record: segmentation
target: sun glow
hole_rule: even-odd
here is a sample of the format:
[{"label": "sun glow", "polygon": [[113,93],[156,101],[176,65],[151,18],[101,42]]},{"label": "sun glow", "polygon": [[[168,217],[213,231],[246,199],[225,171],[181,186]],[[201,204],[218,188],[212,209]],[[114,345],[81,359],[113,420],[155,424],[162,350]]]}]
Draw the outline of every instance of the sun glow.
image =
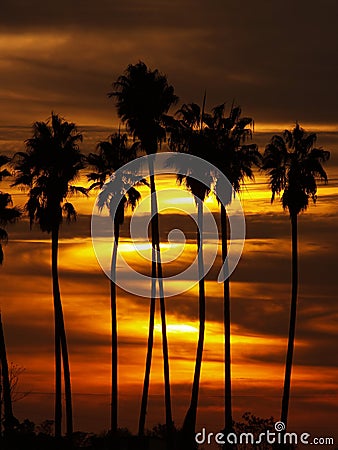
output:
[{"label": "sun glow", "polygon": [[[172,333],[197,333],[198,329],[197,328],[190,325],[184,324],[170,324],[168,325],[167,326],[167,332]],[[155,331],[160,332],[162,332],[162,327],[160,324],[156,324],[158,325],[155,325]]]}]

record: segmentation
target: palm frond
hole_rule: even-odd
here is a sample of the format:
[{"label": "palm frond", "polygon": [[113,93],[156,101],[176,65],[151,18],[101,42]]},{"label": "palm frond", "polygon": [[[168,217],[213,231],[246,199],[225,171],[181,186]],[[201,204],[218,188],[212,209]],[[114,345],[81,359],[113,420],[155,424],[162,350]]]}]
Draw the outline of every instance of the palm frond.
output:
[{"label": "palm frond", "polygon": [[0,155],[0,167],[4,165],[9,163],[10,159],[8,156],[4,155]]},{"label": "palm frond", "polygon": [[2,228],[0,228],[0,242],[3,243],[7,243],[8,241],[8,234],[6,230]]},{"label": "palm frond", "polygon": [[127,201],[125,204],[125,206],[130,206],[133,211],[136,207],[141,198],[141,195],[138,190],[137,190],[133,187],[131,187],[127,192]]},{"label": "palm frond", "polygon": [[79,193],[84,195],[88,197],[88,189],[84,187],[72,185],[69,185],[68,189],[71,194],[79,194]]},{"label": "palm frond", "polygon": [[2,170],[0,172],[0,181],[4,180],[3,179],[3,178],[11,176],[11,173],[6,169]]},{"label": "palm frond", "polygon": [[62,210],[65,214],[66,220],[68,223],[76,221],[77,217],[77,213],[72,203],[67,202],[63,204],[62,209]]}]

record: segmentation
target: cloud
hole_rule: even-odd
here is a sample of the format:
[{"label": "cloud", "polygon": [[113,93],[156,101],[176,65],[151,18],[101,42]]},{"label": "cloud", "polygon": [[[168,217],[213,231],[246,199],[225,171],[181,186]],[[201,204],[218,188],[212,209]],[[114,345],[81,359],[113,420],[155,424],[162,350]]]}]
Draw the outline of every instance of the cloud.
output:
[{"label": "cloud", "polygon": [[336,83],[338,66],[332,55],[336,53],[337,31],[335,24],[337,5],[334,0],[325,0],[320,8],[302,0],[295,4],[289,0],[281,4],[261,0],[251,3],[247,1],[231,4],[216,0],[207,5],[201,1],[139,1],[111,2],[101,0],[94,5],[86,1],[47,3],[36,0],[28,4],[18,0],[11,2],[6,0],[3,5],[0,23],[0,44],[4,54],[1,64],[2,99],[7,103],[5,123],[26,122],[45,115],[52,108],[87,124],[109,124],[112,117],[116,120],[112,102],[107,101],[106,94],[111,84],[129,63],[135,63],[140,59],[168,74],[183,102],[201,101],[204,89],[208,90],[208,106],[235,99],[244,107],[245,114],[253,116],[257,122],[290,122],[294,121],[338,124]]},{"label": "cloud", "polygon": [[[244,202],[247,224],[247,241],[241,261],[232,277],[231,288],[234,409],[236,418],[249,409],[262,416],[279,416],[290,300],[290,220],[278,203],[271,208],[263,179],[261,184],[250,186]],[[329,424],[337,409],[330,397],[335,392],[337,371],[336,340],[337,305],[336,254],[337,242],[335,206],[337,201],[336,186],[334,182],[321,190],[317,205],[299,218],[300,281],[296,347],[292,386],[292,424],[303,425],[312,408],[324,424]],[[110,351],[110,316],[109,281],[102,272],[93,253],[89,236],[91,200],[76,199],[80,215],[77,223],[63,226],[60,244],[60,283],[70,352],[76,416],[81,428],[100,429],[109,415]],[[37,393],[27,397],[17,410],[21,417],[30,416],[37,421],[53,415],[53,320],[50,263],[50,237],[35,227],[30,233],[27,221],[9,227],[10,241],[6,249],[6,258],[0,274],[2,310],[9,358],[27,369],[22,378],[23,386]],[[149,299],[136,298],[118,289],[118,303],[121,424],[137,427],[137,412],[130,418],[130,411],[138,410],[144,372],[148,326]],[[168,331],[175,422],[181,425],[189,400],[189,388],[193,374],[198,324],[198,294],[196,286],[192,291],[166,301],[167,324],[176,327]],[[199,423],[223,424],[223,385],[222,286],[215,283],[220,264],[219,256],[206,281],[207,307],[207,331],[201,383]],[[163,377],[160,320],[157,307],[154,356],[149,411],[149,426],[161,419],[163,412]],[[186,230],[190,246],[182,267],[195,251],[195,239],[191,219],[174,213],[170,218],[165,216],[160,219],[163,241],[172,225]],[[127,242],[129,218],[122,229],[121,241]],[[320,420],[311,416],[309,432]],[[188,331],[178,332],[181,325],[189,325]]]}]

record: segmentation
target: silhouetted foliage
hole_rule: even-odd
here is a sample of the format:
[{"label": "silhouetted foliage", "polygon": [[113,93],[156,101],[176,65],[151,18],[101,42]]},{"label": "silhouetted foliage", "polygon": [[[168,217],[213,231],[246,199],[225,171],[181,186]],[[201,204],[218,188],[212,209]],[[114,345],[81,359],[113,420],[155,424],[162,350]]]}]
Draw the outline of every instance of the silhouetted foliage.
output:
[{"label": "silhouetted foliage", "polygon": [[116,101],[116,105],[119,116],[126,125],[129,132],[140,141],[143,149],[148,154],[157,153],[157,143],[165,139],[165,129],[162,124],[164,114],[168,112],[171,106],[177,102],[178,98],[174,93],[174,87],[168,84],[167,77],[161,73],[156,69],[152,71],[142,61],[136,64],[128,66],[124,74],[120,76],[113,85],[113,91],[108,94],[109,97],[114,97]]},{"label": "silhouetted foliage", "polygon": [[265,150],[263,168],[268,174],[270,187],[272,192],[271,202],[273,202],[276,195],[281,195],[282,204],[284,209],[288,209],[290,216],[299,214],[302,211],[306,211],[310,198],[315,204],[317,197],[317,179],[327,182],[327,175],[322,166],[330,157],[330,152],[314,146],[317,138],[315,133],[306,133],[304,129],[297,123],[293,131],[285,130],[282,136],[278,135],[274,135]]}]

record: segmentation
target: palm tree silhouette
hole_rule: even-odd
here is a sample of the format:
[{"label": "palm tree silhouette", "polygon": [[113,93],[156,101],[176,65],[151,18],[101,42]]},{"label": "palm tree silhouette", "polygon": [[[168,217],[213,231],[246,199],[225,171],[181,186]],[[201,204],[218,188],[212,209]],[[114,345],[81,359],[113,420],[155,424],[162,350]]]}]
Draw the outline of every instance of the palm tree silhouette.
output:
[{"label": "palm tree silhouette", "polygon": [[[212,173],[201,173],[201,169],[194,164],[183,167],[180,158],[176,158],[174,154],[168,163],[177,166],[179,173],[177,177],[180,184],[184,183],[189,191],[193,194],[197,209],[197,226],[196,237],[198,257],[199,301],[199,335],[196,353],[195,366],[193,381],[190,404],[184,420],[181,436],[180,448],[185,449],[192,449],[196,448],[195,435],[200,380],[204,343],[206,312],[205,285],[203,251],[203,205],[204,201],[210,192],[213,179]],[[180,119],[176,121],[171,118],[167,118],[167,123],[171,122],[168,128],[171,132],[170,142],[169,145],[172,150],[187,153],[202,158],[209,153],[211,143],[202,127],[203,123],[205,100],[205,96],[202,109],[196,103],[184,104],[176,114]],[[199,180],[203,179],[204,183]]]},{"label": "palm tree silhouette", "polygon": [[[228,116],[225,116],[225,103],[213,107],[212,114],[207,114],[204,119],[208,127],[208,132],[215,148],[208,155],[208,160],[214,164],[228,179],[235,193],[240,192],[242,185],[246,178],[254,179],[253,167],[261,165],[261,156],[255,143],[246,143],[252,136],[253,119],[248,117],[241,117],[241,107],[232,105]],[[230,342],[231,334],[230,279],[225,273],[225,279],[223,285],[223,317],[224,325],[225,389],[224,406],[225,434],[231,432],[233,423],[232,410],[231,356],[231,349]],[[221,178],[216,181],[214,188],[217,199],[222,191],[228,193],[225,204],[219,201],[221,216],[221,237],[222,259],[226,273],[227,271],[227,213],[226,208],[232,201],[231,193],[227,187],[223,185]]]},{"label": "palm tree silhouette", "polygon": [[[113,276],[110,282],[111,312],[112,340],[112,371],[111,416],[111,431],[113,436],[116,435],[118,427],[118,356],[117,321],[116,298],[116,290],[115,277],[120,228],[124,221],[124,210],[130,206],[133,210],[141,196],[134,187],[130,187],[120,202],[116,210],[114,217],[114,241],[111,272],[112,271]],[[135,159],[137,155],[137,143],[128,148],[128,139],[127,134],[122,134],[119,132],[111,135],[108,141],[100,141],[97,147],[98,153],[90,153],[87,158],[88,165],[96,171],[88,174],[88,179],[93,182],[89,189],[97,188],[102,188],[105,182],[119,169],[127,163]],[[100,210],[105,206],[111,211],[115,192],[111,192],[109,182],[100,194],[98,202]]]},{"label": "palm tree silhouette", "polygon": [[297,123],[293,130],[285,130],[282,135],[274,135],[265,150],[263,168],[267,172],[272,193],[271,203],[275,200],[275,196],[281,194],[282,207],[288,210],[291,222],[292,246],[292,288],[288,342],[281,413],[281,420],[287,427],[289,403],[292,365],[295,335],[298,287],[298,214],[307,209],[310,198],[315,204],[317,197],[317,178],[327,182],[327,175],[321,164],[330,158],[330,152],[315,147],[316,139],[316,133],[307,134]]},{"label": "palm tree silhouette", "polygon": [[[3,392],[0,391],[0,438],[1,436],[2,417],[1,416],[2,398],[3,396],[4,410],[4,425],[5,431],[9,431],[13,428],[15,421],[13,413],[12,404],[10,382],[8,365],[2,321],[1,310],[0,311],[0,386]],[[2,244],[8,242],[8,234],[4,227],[9,223],[13,223],[18,220],[21,214],[20,210],[17,208],[12,206],[12,199],[10,195],[11,194],[0,192],[0,265],[3,265],[4,256]],[[7,169],[1,169],[4,166],[10,162],[10,158],[4,155],[0,155],[0,180],[1,182],[3,178],[11,175]]]},{"label": "palm tree silhouette", "polygon": [[15,186],[29,187],[29,198],[25,207],[29,215],[31,227],[34,222],[39,224],[41,230],[51,234],[52,243],[52,269],[53,291],[55,347],[55,437],[61,437],[62,404],[61,397],[61,353],[62,357],[64,375],[66,408],[66,427],[67,435],[71,435],[73,431],[71,384],[68,351],[59,284],[58,265],[59,229],[65,215],[68,222],[76,219],[76,212],[72,204],[67,201],[68,197],[75,192],[87,193],[84,188],[72,186],[70,183],[76,179],[84,165],[84,157],[81,153],[78,145],[82,140],[82,135],[78,132],[74,123],[68,122],[52,111],[51,117],[45,122],[34,122],[33,127],[33,137],[25,141],[27,151],[16,153],[14,161],[14,166],[16,173]]},{"label": "palm tree silhouette", "polygon": [[[157,153],[159,143],[165,138],[165,129],[162,125],[163,115],[168,112],[170,107],[177,102],[177,98],[174,94],[174,88],[168,84],[167,77],[156,70],[150,70],[142,61],[134,65],[129,65],[124,74],[120,76],[113,85],[114,91],[107,95],[115,98],[118,114],[132,135],[139,140],[142,148],[148,156]],[[143,436],[147,409],[153,342],[156,287],[156,278],[159,283],[161,319],[162,325],[162,343],[164,366],[165,392],[166,426],[170,438],[173,427],[171,404],[168,346],[167,341],[164,294],[163,289],[163,277],[160,250],[160,241],[156,191],[153,159],[149,158],[149,165],[151,196],[151,218],[152,262],[152,281],[147,355],[139,424],[139,435]]]}]

